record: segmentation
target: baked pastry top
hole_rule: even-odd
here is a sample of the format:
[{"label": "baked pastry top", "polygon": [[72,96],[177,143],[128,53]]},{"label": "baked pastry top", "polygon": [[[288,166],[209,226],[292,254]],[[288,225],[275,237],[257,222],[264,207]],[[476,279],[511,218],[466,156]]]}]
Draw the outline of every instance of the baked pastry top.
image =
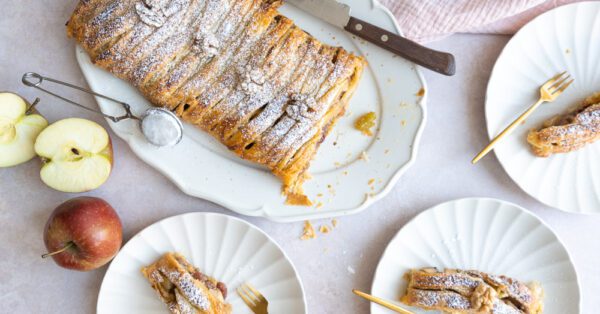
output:
[{"label": "baked pastry top", "polygon": [[441,272],[434,268],[424,268],[409,271],[405,276],[408,281],[408,285],[405,295],[400,299],[405,304],[431,310],[438,310],[450,313],[462,313],[529,314],[537,314],[542,313],[542,290],[538,283],[533,283],[528,286],[514,279],[503,276],[494,276],[479,271],[448,269]]},{"label": "baked pastry top", "polygon": [[585,99],[582,103],[573,110],[564,115],[555,116],[544,123],[541,129],[537,130],[533,130],[528,134],[527,141],[531,146],[534,154],[540,157],[547,157],[553,154],[570,152],[579,149],[588,144],[600,139],[600,93],[597,93]]},{"label": "baked pastry top", "polygon": [[343,115],[360,78],[365,61],[341,48],[327,46],[302,30],[277,11],[282,1],[274,0],[86,0],[79,3],[67,25],[67,31],[88,53],[93,63],[130,82],[154,105],[168,108],[184,120],[208,132],[240,157],[266,166],[283,181],[283,191],[290,205],[309,205],[310,201],[303,192],[302,183],[308,178],[307,169],[319,146],[338,119]]},{"label": "baked pastry top", "polygon": [[158,294],[160,298],[167,306],[171,313],[176,314],[228,314],[232,312],[231,306],[225,300],[227,293],[227,288],[224,284],[211,277],[205,275],[187,261],[182,255],[175,253],[167,253],[154,263],[142,269],[142,273],[149,281],[152,287]]}]

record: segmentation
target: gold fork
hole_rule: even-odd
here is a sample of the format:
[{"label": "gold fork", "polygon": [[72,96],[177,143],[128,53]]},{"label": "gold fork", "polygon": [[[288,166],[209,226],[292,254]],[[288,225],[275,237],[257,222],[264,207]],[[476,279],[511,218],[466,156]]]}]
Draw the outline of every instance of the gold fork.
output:
[{"label": "gold fork", "polygon": [[378,304],[389,309],[401,314],[414,314],[414,313],[398,306],[394,304],[389,301],[368,294],[356,289],[353,289],[352,292],[357,295],[365,299]]},{"label": "gold fork", "polygon": [[241,286],[237,288],[237,292],[247,306],[251,309],[253,313],[258,314],[268,314],[267,307],[268,309],[268,302],[264,296],[256,289],[248,283],[246,283],[241,285]]},{"label": "gold fork", "polygon": [[473,165],[476,163],[482,158],[489,153],[502,138],[510,133],[520,124],[526,119],[544,102],[552,102],[558,98],[574,80],[574,79],[567,81],[570,77],[570,75],[564,76],[568,73],[565,71],[558,74],[543,84],[540,89],[540,99],[528,109],[497,136],[472,160]]}]

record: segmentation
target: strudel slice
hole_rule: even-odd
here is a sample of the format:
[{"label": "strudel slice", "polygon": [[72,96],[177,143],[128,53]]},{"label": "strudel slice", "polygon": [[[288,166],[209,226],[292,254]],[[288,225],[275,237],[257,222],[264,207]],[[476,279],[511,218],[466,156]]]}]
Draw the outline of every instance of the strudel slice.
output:
[{"label": "strudel slice", "polygon": [[227,293],[227,289],[225,285],[215,279],[205,275],[187,261],[182,255],[175,253],[167,253],[154,263],[142,269],[142,273],[148,280],[161,299],[167,306],[171,313],[176,314],[228,314],[232,312],[231,306],[225,300]]},{"label": "strudel slice", "polygon": [[540,130],[532,130],[528,135],[527,140],[531,146],[534,154],[540,157],[547,157],[553,154],[570,152],[581,148],[600,139],[600,93],[597,93],[584,100],[582,104],[567,114],[554,117],[545,122]]},{"label": "strudel slice", "polygon": [[441,272],[434,268],[426,268],[409,271],[405,276],[408,281],[407,291],[400,301],[406,304],[432,310],[438,310],[450,313],[459,313],[526,314],[537,314],[542,313],[542,291],[540,285],[535,283],[528,286],[516,280],[503,276],[495,276],[477,271],[467,271],[452,269],[447,269]]},{"label": "strudel slice", "polygon": [[152,104],[170,109],[184,120],[209,133],[240,157],[265,166],[283,181],[283,191],[289,205],[311,205],[303,191],[302,184],[309,177],[307,170],[318,148],[339,118],[343,115],[358,84],[365,62],[363,58],[354,55],[339,47],[331,47],[320,42],[278,12],[281,0],[81,0],[68,23],[67,31],[88,53],[93,63],[134,85]]}]

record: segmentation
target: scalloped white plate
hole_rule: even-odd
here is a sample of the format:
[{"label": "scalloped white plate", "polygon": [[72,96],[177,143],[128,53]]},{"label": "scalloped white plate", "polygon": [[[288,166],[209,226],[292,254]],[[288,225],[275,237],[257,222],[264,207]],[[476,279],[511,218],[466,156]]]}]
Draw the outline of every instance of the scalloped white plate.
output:
[{"label": "scalloped white plate", "polygon": [[[253,216],[261,216],[278,221],[293,221],[351,214],[364,209],[388,193],[400,176],[415,159],[419,138],[425,122],[425,98],[416,95],[421,88],[425,89],[425,83],[418,69],[411,63],[317,19],[290,5],[282,7],[283,13],[309,32],[326,43],[342,46],[365,56],[369,63],[359,87],[349,106],[350,115],[341,119],[321,147],[309,170],[313,177],[304,186],[308,195],[320,209],[285,205],[281,192],[281,182],[267,171],[238,158],[209,136],[189,125],[185,125],[184,139],[176,147],[157,149],[146,142],[134,121],[125,121],[117,123],[108,122],[115,133],[127,142],[136,155],[170,179],[185,193],[212,201],[241,214]],[[78,46],[76,56],[85,78],[92,89],[130,103],[134,112],[139,114],[151,105],[129,85],[93,65],[84,51]],[[398,30],[393,17],[388,11],[376,2],[357,0],[345,1],[353,7],[353,15],[391,30]],[[366,137],[353,128],[353,122],[360,115],[374,110],[378,116],[379,129],[375,137]],[[118,105],[97,98],[100,109],[107,114],[123,113]],[[370,162],[359,159],[363,150],[369,156]]]},{"label": "scalloped white plate", "polygon": [[245,282],[249,282],[265,295],[269,302],[269,311],[273,313],[306,313],[306,305],[302,284],[294,267],[289,259],[277,244],[261,230],[245,221],[230,216],[213,213],[191,213],[164,219],[146,228],[132,238],[122,249],[110,265],[104,278],[100,289],[97,306],[97,314],[168,313],[167,308],[158,298],[140,271],[142,267],[152,263],[166,252],[174,251],[183,254],[189,261],[203,272],[225,283],[230,291],[226,301],[231,303],[235,313],[252,313],[235,292],[236,287]]},{"label": "scalloped white plate", "polygon": [[[544,289],[544,314],[580,313],[580,295],[577,275],[567,250],[551,229],[537,217],[517,205],[495,199],[471,198],[443,203],[421,213],[403,227],[388,245],[377,267],[372,286],[372,294],[391,300],[399,300],[406,288],[406,282],[402,277],[409,269],[427,267],[469,269],[474,269],[498,275],[506,275],[525,282],[536,281],[540,282]],[[371,313],[392,313],[382,307],[372,303]],[[416,313],[434,313],[429,312],[411,308]],[[397,301],[399,305],[408,308]]]},{"label": "scalloped white plate", "polygon": [[543,105],[520,127],[496,146],[495,152],[500,162],[511,178],[526,192],[543,203],[568,212],[600,214],[600,142],[591,144],[580,150],[566,154],[560,154],[545,158],[540,158],[533,155],[526,141],[526,135],[530,129],[539,127],[546,119],[565,112],[594,92],[600,91],[600,2],[583,2],[557,8],[538,17],[521,29],[511,40],[504,49],[495,66],[488,86],[486,104],[486,119],[490,138],[496,135],[529,106],[536,101],[539,95],[539,86],[555,74],[567,70],[576,80],[555,102]]}]

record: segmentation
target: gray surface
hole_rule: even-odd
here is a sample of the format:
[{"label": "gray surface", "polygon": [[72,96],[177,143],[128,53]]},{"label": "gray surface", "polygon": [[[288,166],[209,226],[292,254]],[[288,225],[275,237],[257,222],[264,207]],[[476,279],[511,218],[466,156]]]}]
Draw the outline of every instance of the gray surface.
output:
[{"label": "gray surface", "polygon": [[[503,36],[457,35],[431,45],[436,48],[450,51],[457,56],[458,74],[451,78],[425,73],[429,88],[428,121],[422,140],[418,160],[386,198],[361,214],[339,219],[339,226],[331,233],[310,241],[299,241],[302,223],[278,224],[259,219],[246,219],[259,226],[279,242],[295,264],[303,280],[311,313],[368,313],[368,303],[353,296],[350,289],[357,288],[368,291],[377,262],[387,243],[402,225],[421,211],[438,203],[457,198],[475,196],[495,197],[516,203],[532,210],[556,231],[572,255],[579,275],[583,293],[583,313],[594,313],[600,306],[600,300],[597,296],[600,291],[600,253],[598,242],[600,235],[600,216],[582,216],[563,213],[540,204],[520,190],[505,173],[494,156],[489,156],[475,168],[468,162],[486,142],[483,103],[487,81],[494,62],[508,38]],[[66,271],[39,257],[44,251],[42,232],[47,217],[56,205],[74,196],[50,190],[39,179],[39,162],[35,160],[17,167],[0,170],[0,283],[0,313],[94,313],[98,290],[106,268],[87,273]],[[77,1],[36,0],[4,1],[0,13],[0,90],[16,91],[31,100],[37,93],[20,85],[20,76],[27,71],[37,71],[79,84],[85,83],[75,61],[73,43],[64,36],[64,24]],[[88,194],[104,198],[117,209],[124,223],[124,237],[128,239],[146,226],[162,218],[191,211],[231,212],[209,202],[186,196],[164,177],[135,157],[125,143],[112,134],[117,162],[114,171],[108,182],[99,189]],[[70,116],[89,118],[107,126],[100,118],[44,96],[39,109],[51,121]],[[68,93],[74,99],[93,105],[92,98]],[[355,275],[348,272],[348,265],[356,270]]]}]

